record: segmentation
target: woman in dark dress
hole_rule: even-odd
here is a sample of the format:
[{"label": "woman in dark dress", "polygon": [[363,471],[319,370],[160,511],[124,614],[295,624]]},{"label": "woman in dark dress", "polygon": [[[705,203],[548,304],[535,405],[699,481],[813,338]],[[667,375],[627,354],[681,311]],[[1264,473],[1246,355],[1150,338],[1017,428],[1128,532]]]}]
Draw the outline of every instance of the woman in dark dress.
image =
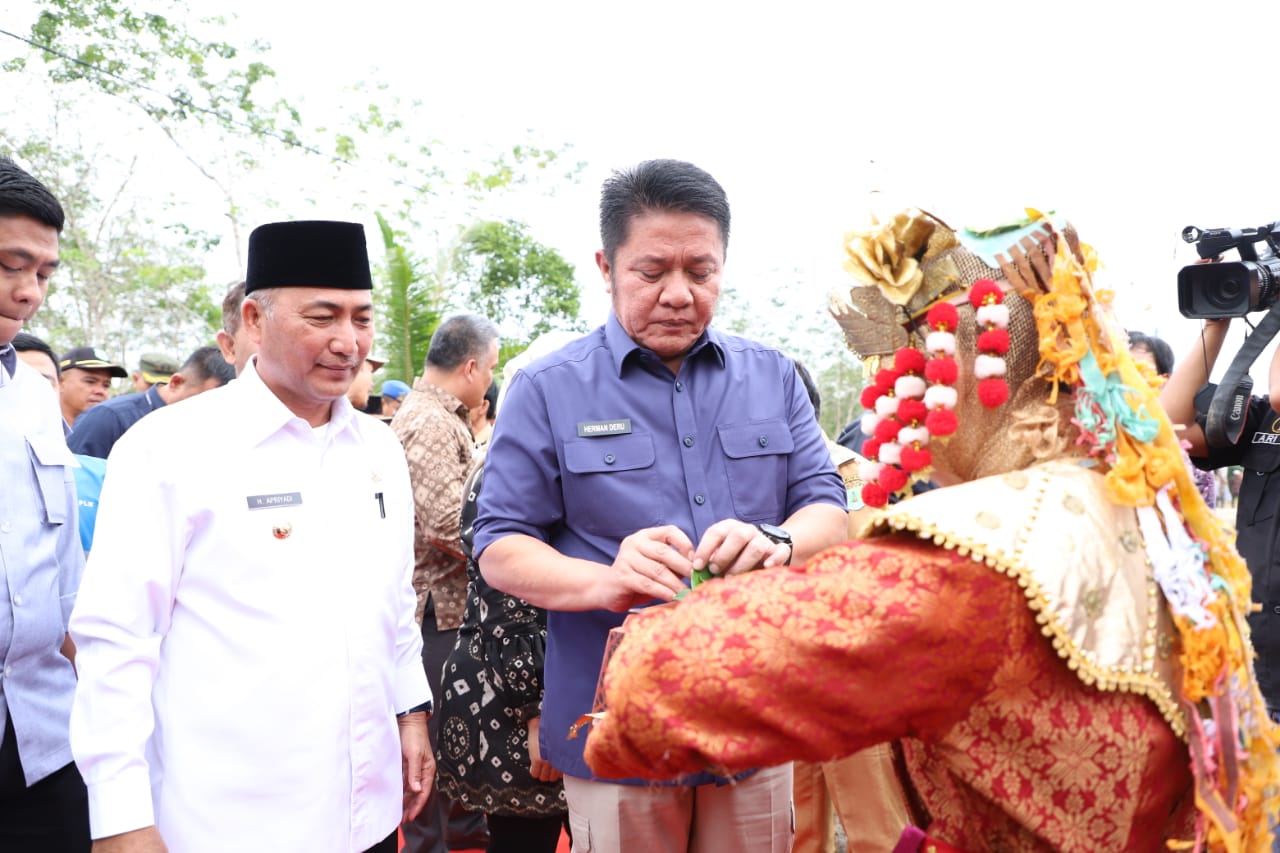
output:
[{"label": "woman in dark dress", "polygon": [[542,680],[546,629],[546,611],[490,587],[480,574],[472,554],[472,530],[484,468],[479,468],[468,479],[462,513],[462,542],[468,558],[468,602],[455,647],[445,663],[439,711],[438,783],[441,789],[471,811],[485,813],[490,832],[489,853],[554,853],[568,812],[559,773],[537,755],[537,728],[543,691]]}]

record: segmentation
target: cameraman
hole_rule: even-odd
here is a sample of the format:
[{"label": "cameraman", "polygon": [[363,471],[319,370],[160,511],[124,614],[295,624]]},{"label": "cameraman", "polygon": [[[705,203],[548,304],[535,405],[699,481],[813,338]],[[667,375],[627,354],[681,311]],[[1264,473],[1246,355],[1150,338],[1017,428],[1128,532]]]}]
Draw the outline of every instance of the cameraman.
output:
[{"label": "cameraman", "polygon": [[1180,437],[1189,442],[1189,454],[1195,466],[1207,471],[1228,466],[1242,466],[1245,472],[1236,509],[1237,549],[1248,565],[1253,581],[1253,599],[1262,605],[1262,611],[1249,617],[1254,647],[1258,655],[1256,669],[1261,689],[1274,718],[1280,711],[1280,550],[1273,546],[1280,489],[1280,348],[1273,353],[1269,373],[1269,396],[1252,396],[1239,443],[1218,449],[1207,446],[1204,421],[1216,386],[1207,382],[1229,329],[1230,319],[1206,319],[1200,337],[1185,357],[1179,361],[1162,392],[1160,400]]}]

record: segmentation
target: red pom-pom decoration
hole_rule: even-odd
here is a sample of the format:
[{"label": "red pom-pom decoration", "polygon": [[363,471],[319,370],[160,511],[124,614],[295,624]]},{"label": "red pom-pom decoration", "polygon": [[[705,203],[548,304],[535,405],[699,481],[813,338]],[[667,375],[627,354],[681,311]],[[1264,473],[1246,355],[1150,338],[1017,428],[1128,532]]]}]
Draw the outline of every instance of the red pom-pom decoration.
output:
[{"label": "red pom-pom decoration", "polygon": [[958,419],[954,411],[940,408],[929,412],[924,421],[931,436],[940,438],[954,434],[958,427]]},{"label": "red pom-pom decoration", "polygon": [[860,395],[860,402],[864,409],[874,410],[876,400],[885,393],[883,389],[875,385],[868,385],[861,390]]},{"label": "red pom-pom decoration", "polygon": [[900,399],[896,416],[898,421],[903,424],[917,423],[924,420],[928,411],[926,406],[922,401],[914,399]]},{"label": "red pom-pom decoration", "polygon": [[906,471],[899,467],[886,465],[882,469],[877,479],[878,484],[888,492],[892,493],[904,488],[908,480],[908,475]]},{"label": "red pom-pom decoration", "polygon": [[1002,355],[1006,355],[1010,346],[1010,337],[1007,329],[994,328],[979,334],[975,345],[981,353]]},{"label": "red pom-pom decoration", "polygon": [[861,453],[864,458],[872,460],[876,460],[882,443],[878,438],[872,436],[865,438],[862,447]]},{"label": "red pom-pom decoration", "polygon": [[931,358],[926,365],[924,373],[925,377],[930,383],[952,385],[958,380],[958,365],[954,359],[946,356]]},{"label": "red pom-pom decoration", "polygon": [[882,442],[891,442],[895,440],[902,426],[902,424],[894,418],[886,418],[877,423],[874,433],[875,437]]},{"label": "red pom-pom decoration", "polygon": [[925,367],[925,356],[920,350],[909,347],[903,347],[896,351],[894,358],[894,369],[902,373],[920,373]]},{"label": "red pom-pom decoration", "polygon": [[886,368],[881,368],[876,374],[874,380],[874,384],[887,392],[893,389],[897,378],[902,374],[898,371]]},{"label": "red pom-pom decoration", "polygon": [[958,324],[958,313],[955,305],[949,302],[944,302],[937,304],[930,308],[926,316],[926,322],[932,329],[940,331],[954,332]]},{"label": "red pom-pom decoration", "polygon": [[907,471],[913,473],[921,471],[931,466],[931,451],[927,448],[903,447],[901,454],[901,466]]},{"label": "red pom-pom decoration", "polygon": [[994,377],[980,380],[977,387],[977,394],[980,401],[987,409],[995,409],[1007,401],[1009,393],[1008,385],[1004,379]]},{"label": "red pom-pom decoration", "polygon": [[1001,304],[1003,300],[1003,293],[997,284],[989,279],[979,279],[974,282],[969,294],[969,299],[972,305],[976,308],[986,304]]},{"label": "red pom-pom decoration", "polygon": [[889,493],[877,483],[871,483],[869,482],[864,484],[861,493],[861,497],[864,504],[870,507],[878,508],[887,505]]}]

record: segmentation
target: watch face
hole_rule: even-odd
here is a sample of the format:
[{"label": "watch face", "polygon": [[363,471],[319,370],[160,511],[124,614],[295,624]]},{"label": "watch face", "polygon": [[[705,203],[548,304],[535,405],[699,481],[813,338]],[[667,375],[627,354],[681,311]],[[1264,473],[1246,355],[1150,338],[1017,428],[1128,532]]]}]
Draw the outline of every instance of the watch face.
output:
[{"label": "watch face", "polygon": [[765,523],[760,523],[758,528],[764,535],[774,542],[780,544],[782,543],[791,544],[792,540],[790,534],[785,530],[777,526]]}]

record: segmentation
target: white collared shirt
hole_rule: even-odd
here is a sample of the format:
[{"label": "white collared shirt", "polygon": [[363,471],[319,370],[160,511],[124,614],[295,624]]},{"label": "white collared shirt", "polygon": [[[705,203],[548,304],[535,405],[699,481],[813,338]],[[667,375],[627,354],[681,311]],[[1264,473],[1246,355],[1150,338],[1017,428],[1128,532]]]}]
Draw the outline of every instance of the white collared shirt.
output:
[{"label": "white collared shirt", "polygon": [[344,398],[335,402],[328,430],[315,431],[271,394],[250,363],[236,382],[149,415],[116,443],[101,498],[95,544],[71,621],[80,678],[71,720],[72,751],[88,786],[92,835],[97,838],[155,824],[172,851],[266,850],[364,851],[394,831],[401,813],[401,757],[395,715],[429,698],[414,612],[412,499],[403,451],[386,425],[355,412]]}]

